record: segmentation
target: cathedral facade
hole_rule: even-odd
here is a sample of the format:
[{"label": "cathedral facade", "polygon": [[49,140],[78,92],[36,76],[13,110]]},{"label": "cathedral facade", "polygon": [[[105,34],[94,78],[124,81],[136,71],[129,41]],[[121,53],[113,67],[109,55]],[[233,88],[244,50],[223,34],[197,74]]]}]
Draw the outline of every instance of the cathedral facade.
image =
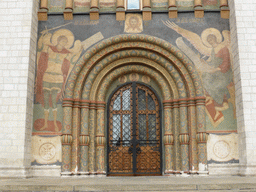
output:
[{"label": "cathedral facade", "polygon": [[[256,54],[254,34],[256,23],[252,21],[256,13],[249,10],[254,8],[245,2],[239,9],[240,2],[223,0],[65,0],[24,0],[24,3],[4,1],[3,6],[11,18],[13,13],[16,22],[8,20],[3,24],[9,33],[2,32],[4,37],[13,37],[3,41],[2,55],[3,71],[1,137],[0,176],[7,177],[51,176],[79,176],[102,175],[110,176],[177,175],[183,174],[194,175],[255,175],[254,155],[255,103],[255,90],[254,83],[255,65],[252,61]],[[241,12],[249,14],[243,17]],[[17,15],[24,20],[19,21]]]}]

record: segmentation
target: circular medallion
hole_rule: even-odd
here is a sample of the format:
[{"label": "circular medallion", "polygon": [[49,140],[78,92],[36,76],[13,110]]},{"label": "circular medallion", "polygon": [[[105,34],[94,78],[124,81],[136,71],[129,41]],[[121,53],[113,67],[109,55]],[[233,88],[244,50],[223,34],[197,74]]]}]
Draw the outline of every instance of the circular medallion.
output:
[{"label": "circular medallion", "polygon": [[44,143],[44,144],[40,146],[39,150],[39,154],[41,157],[42,158],[45,160],[49,161],[49,160],[53,159],[56,153],[56,151],[55,146],[51,143]]},{"label": "circular medallion", "polygon": [[213,151],[216,156],[221,159],[224,159],[225,158],[230,154],[231,150],[229,145],[226,141],[220,140],[222,141],[219,141],[214,144]]}]

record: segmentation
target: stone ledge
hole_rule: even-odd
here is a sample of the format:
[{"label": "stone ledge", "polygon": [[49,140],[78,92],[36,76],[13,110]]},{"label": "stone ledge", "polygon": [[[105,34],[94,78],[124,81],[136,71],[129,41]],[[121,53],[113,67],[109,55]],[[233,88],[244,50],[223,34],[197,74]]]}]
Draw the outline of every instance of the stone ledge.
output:
[{"label": "stone ledge", "polygon": [[61,174],[61,166],[32,166],[31,169],[31,175],[34,177],[59,177],[61,176],[60,172]]},{"label": "stone ledge", "polygon": [[[169,182],[165,181],[159,182],[159,178],[157,185],[156,182],[152,182],[152,184],[145,183],[139,184],[136,182],[132,181],[131,184],[122,184],[122,182],[118,184],[114,182],[110,181],[109,180],[109,184],[101,184],[100,181],[96,185],[94,181],[92,185],[87,183],[81,185],[77,185],[77,183],[81,183],[83,181],[73,181],[73,184],[67,184],[63,181],[56,179],[56,184],[48,184],[42,185],[43,184],[32,183],[24,184],[25,182],[20,181],[12,185],[0,185],[0,190],[9,191],[155,191],[155,192],[159,190],[164,191],[205,191],[203,192],[210,191],[212,192],[217,191],[226,191],[235,190],[242,191],[246,189],[246,191],[255,191],[256,187],[256,183],[250,182],[252,183],[235,183],[235,181],[231,182],[230,180],[226,183],[217,184],[215,181],[211,184],[198,184],[200,183],[191,184],[191,181],[187,180],[189,184],[182,184],[181,185],[182,181],[178,182],[179,184],[165,184]],[[51,179],[54,180],[54,178]]]},{"label": "stone ledge", "polygon": [[240,165],[239,175],[244,176],[255,176],[256,174],[256,165]]},{"label": "stone ledge", "polygon": [[233,163],[235,164],[208,164],[208,167],[209,175],[214,176],[226,176],[239,175],[239,164],[237,163]]},{"label": "stone ledge", "polygon": [[26,178],[31,177],[31,175],[30,168],[26,167],[0,167],[0,178]]}]

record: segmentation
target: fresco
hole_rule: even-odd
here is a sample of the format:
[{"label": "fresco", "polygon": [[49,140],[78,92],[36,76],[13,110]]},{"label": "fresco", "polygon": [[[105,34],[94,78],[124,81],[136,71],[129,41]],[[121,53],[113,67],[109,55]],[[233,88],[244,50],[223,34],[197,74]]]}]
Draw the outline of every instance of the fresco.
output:
[{"label": "fresco", "polygon": [[127,14],[126,16],[124,32],[129,33],[141,33],[143,31],[143,27],[142,16],[139,14]]},{"label": "fresco", "polygon": [[65,0],[51,0],[49,1],[48,2],[48,6],[49,12],[63,12],[65,8]]},{"label": "fresco", "polygon": [[179,10],[182,9],[184,10],[189,9],[193,9],[194,4],[194,0],[176,0],[176,4]]},{"label": "fresco", "polygon": [[158,8],[159,9],[160,8],[161,10],[161,8],[166,9],[167,9],[168,5],[168,1],[166,0],[154,0],[150,1],[152,2],[152,8],[154,9]]},{"label": "fresco", "polygon": [[[102,34],[99,32],[88,38],[83,41],[76,40],[73,33],[69,30],[62,27],[72,24],[68,23],[63,25],[57,26],[50,29],[46,28],[40,32],[40,36],[38,40],[37,59],[37,69],[35,87],[35,97],[33,134],[32,141],[33,163],[49,164],[49,162],[44,161],[38,153],[38,151],[41,145],[45,145],[45,147],[56,146],[56,153],[60,153],[60,137],[55,135],[61,135],[62,123],[63,116],[62,101],[64,94],[63,92],[67,78],[72,70],[76,62],[81,55],[82,51],[83,51],[103,38]],[[51,163],[61,162],[61,157],[57,160]],[[56,138],[59,141],[56,145]],[[49,136],[48,142],[47,140],[47,136]]]},{"label": "fresco", "polygon": [[90,8],[90,0],[74,0],[74,12],[89,12]]},{"label": "fresco", "polygon": [[[48,21],[39,21],[37,57],[37,67],[34,98],[34,117],[32,146],[33,160],[32,165],[59,164],[62,158],[57,158],[60,147],[60,137],[63,124],[62,121],[63,117],[62,100],[66,81],[79,58],[89,49],[101,40],[121,34],[144,34],[154,36],[162,39],[170,43],[175,46],[187,56],[194,64],[204,85],[206,100],[206,129],[208,133],[215,134],[232,134],[229,132],[236,132],[237,128],[235,113],[235,93],[232,68],[233,66],[230,54],[230,43],[229,20],[221,19],[219,13],[205,13],[205,18],[194,18],[194,13],[179,13],[179,17],[175,19],[169,19],[167,14],[154,14],[152,21],[143,21],[141,14],[128,13],[125,21],[116,21],[115,14],[101,15],[99,20],[91,21],[88,15],[74,15],[74,20],[70,21],[65,21],[62,15],[55,15],[49,16]],[[136,80],[149,84],[153,84],[156,90],[158,90],[157,86],[149,76],[135,73],[131,73],[117,78],[115,85]],[[88,2],[85,0],[74,0],[75,7],[83,7]],[[209,160],[225,162],[230,160],[211,157]],[[207,1],[210,6],[215,6],[216,1],[212,0],[211,2]],[[223,137],[218,136],[214,141],[223,140]],[[190,1],[181,1],[189,6]],[[229,143],[232,149],[236,144]],[[232,133],[233,138],[236,133]],[[52,153],[57,154],[53,157]],[[53,158],[48,161],[47,158]],[[54,150],[51,145],[55,146]]]},{"label": "fresco", "polygon": [[[74,0],[74,4],[73,2],[74,7],[73,11],[74,13],[89,12],[90,10],[90,0]],[[48,5],[49,11],[50,13],[59,12],[63,12],[65,8],[65,0],[48,0]],[[115,11],[116,7],[116,0],[99,0],[99,11],[102,12],[110,12]],[[168,1],[166,0],[151,0],[151,4],[153,12],[154,11],[159,11],[168,10]],[[176,3],[178,10],[194,10],[194,0],[176,0]],[[220,10],[220,0],[202,0],[202,3],[204,10]]]},{"label": "fresco", "polygon": [[202,3],[205,9],[218,9],[220,5],[220,1],[216,0],[202,0]]},{"label": "fresco", "polygon": [[[230,47],[230,32],[227,30],[222,31],[222,35],[219,30],[215,28],[208,28],[203,31],[200,36],[193,32],[180,27],[176,24],[168,21],[163,23],[171,29],[183,36],[176,39],[176,43],[179,48],[192,60],[200,74],[201,74],[201,78],[204,85],[206,97],[206,110],[211,122],[214,127],[217,127],[220,123],[224,121],[224,116],[222,111],[229,109],[229,102],[234,106],[235,102],[233,76],[230,55],[229,49]],[[189,41],[195,48],[198,52],[194,52],[191,48],[190,49],[184,41],[183,38]]]},{"label": "fresco", "polygon": [[99,3],[100,11],[115,11],[116,1],[117,0],[99,0]]},{"label": "fresco", "polygon": [[[68,75],[77,60],[81,54],[82,48],[82,44],[80,40],[76,40],[74,43],[74,36],[72,32],[66,29],[60,29],[56,31],[52,34],[46,29],[42,34],[38,41],[37,64],[36,93],[36,102],[39,102],[44,109],[44,119],[37,119],[41,122],[36,122],[34,127],[36,130],[43,131],[43,130],[59,132],[61,129],[61,122],[57,121],[57,115],[58,111],[57,104],[58,101],[62,102],[63,92],[63,88],[65,84]],[[54,120],[48,123],[50,110],[52,111]],[[43,126],[39,127],[41,124],[45,124]],[[71,49],[72,45],[74,47]]]}]

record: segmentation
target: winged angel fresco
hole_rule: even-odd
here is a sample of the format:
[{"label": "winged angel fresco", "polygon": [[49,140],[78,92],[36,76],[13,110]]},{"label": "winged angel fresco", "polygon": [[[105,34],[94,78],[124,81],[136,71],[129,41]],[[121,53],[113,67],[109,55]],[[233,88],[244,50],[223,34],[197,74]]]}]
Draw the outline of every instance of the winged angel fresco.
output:
[{"label": "winged angel fresco", "polygon": [[[230,53],[229,49],[230,45],[230,32],[227,30],[222,31],[222,35],[220,31],[214,28],[207,28],[202,32],[201,37],[195,33],[180,27],[174,23],[169,21],[165,21],[167,22],[163,22],[166,26],[183,36],[176,39],[176,43],[179,48],[192,60],[200,74],[205,89],[206,97],[206,111],[214,127],[218,126],[224,119],[222,111],[229,109],[229,102],[233,103],[233,107],[235,107],[234,94],[233,73],[232,73]],[[187,39],[194,47],[199,53],[196,54],[193,49],[192,49],[184,42],[183,38]]]},{"label": "winged angel fresco", "polygon": [[39,130],[45,130],[48,126],[48,121],[50,106],[52,109],[54,120],[54,128],[56,132],[60,130],[59,129],[57,123],[57,102],[62,99],[64,87],[67,77],[69,73],[80,56],[83,49],[81,41],[79,40],[74,41],[74,37],[73,33],[69,30],[65,29],[59,29],[53,33],[49,33],[49,30],[44,30],[41,36],[38,41],[37,64],[37,73],[35,90],[36,94],[36,102],[38,102],[43,106],[44,110],[44,125]]}]

